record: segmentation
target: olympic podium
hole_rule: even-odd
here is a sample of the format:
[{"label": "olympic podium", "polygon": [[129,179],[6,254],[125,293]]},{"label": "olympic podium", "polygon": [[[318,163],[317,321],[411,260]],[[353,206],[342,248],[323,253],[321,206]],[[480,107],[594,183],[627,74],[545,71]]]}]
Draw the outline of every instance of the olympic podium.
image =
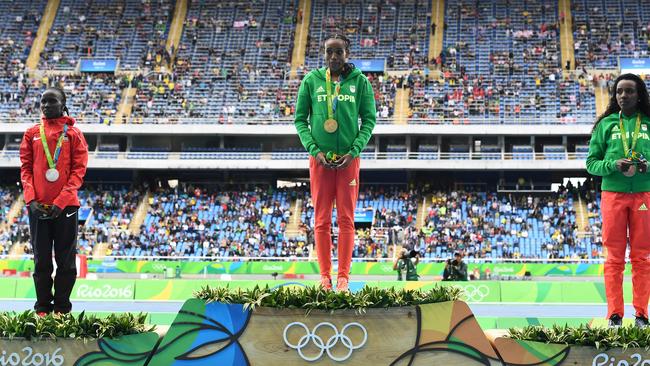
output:
[{"label": "olympic podium", "polygon": [[380,309],[329,311],[296,309],[282,309],[258,307],[252,309],[240,304],[228,304],[192,299],[185,302],[169,329],[161,336],[155,333],[134,334],[115,339],[101,339],[89,342],[68,340],[42,341],[0,340],[0,364],[34,364],[88,366],[206,366],[210,365],[231,366],[261,365],[265,366],[310,365],[386,365],[395,366],[418,365],[548,365],[621,365],[620,360],[627,360],[629,364],[650,364],[650,357],[647,351],[633,348],[599,351],[592,347],[577,347],[561,344],[550,344],[517,340],[483,332],[467,304],[461,301],[455,301]]},{"label": "olympic podium", "polygon": [[[151,342],[151,334],[133,335],[115,340],[99,340],[98,345],[100,350],[78,355],[69,355],[68,359],[76,359],[75,366],[126,365],[186,366],[230,365],[234,366],[255,365],[396,365],[537,365],[590,364],[599,352],[589,348],[575,354],[569,346],[520,341],[499,337],[489,339],[482,330],[468,306],[462,300],[414,306],[367,310],[362,312],[348,310],[331,312],[315,310],[308,312],[302,309],[246,308],[240,304],[207,303],[199,299],[190,299],[185,302],[169,329],[156,344]],[[612,354],[608,359],[622,355]]]}]

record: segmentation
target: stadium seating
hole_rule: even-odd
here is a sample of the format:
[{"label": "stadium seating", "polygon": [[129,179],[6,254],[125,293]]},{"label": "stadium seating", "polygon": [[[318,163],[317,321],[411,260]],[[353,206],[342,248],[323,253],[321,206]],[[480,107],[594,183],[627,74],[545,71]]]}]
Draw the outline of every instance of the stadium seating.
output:
[{"label": "stadium seating", "polygon": [[286,223],[290,215],[288,193],[282,190],[271,191],[260,188],[253,190],[225,190],[189,187],[179,191],[162,191],[154,195],[140,237],[136,239],[137,244],[129,248],[115,247],[113,251],[130,256],[150,255],[159,256],[179,255],[192,256],[285,256],[294,255],[301,256],[307,254],[297,242],[285,238]]},{"label": "stadium seating", "polygon": [[432,160],[439,159],[439,155],[438,146],[436,145],[419,145],[418,150],[419,154],[418,155],[418,159],[428,160]]},{"label": "stadium seating", "polygon": [[587,145],[576,145],[575,147],[575,151],[576,159],[586,159],[588,154],[589,148],[589,146]]},{"label": "stadium seating", "polygon": [[[98,243],[116,242],[128,238],[127,229],[133,215],[142,197],[141,191],[137,189],[131,189],[126,186],[103,186],[89,186],[79,191],[79,196],[81,207],[80,212],[86,210],[88,214],[80,222],[78,241],[78,252],[82,254],[91,254],[94,246]],[[26,205],[21,214],[9,228],[8,239],[3,239],[3,234],[0,230],[0,243],[7,248],[16,243],[26,243],[27,254],[30,252],[29,237],[29,218]],[[3,207],[10,207],[11,203],[5,206],[3,202]],[[6,192],[6,188],[2,188],[0,191]]]},{"label": "stadium seating", "polygon": [[408,158],[407,153],[407,149],[405,145],[389,144],[386,148],[386,158],[389,159],[406,159]]},{"label": "stadium seating", "polygon": [[649,41],[650,10],[645,2],[633,0],[623,0],[614,2],[598,0],[572,0],[573,11],[574,38],[576,62],[580,65],[597,68],[614,68],[618,66],[618,57],[648,57]]},{"label": "stadium seating", "polygon": [[468,160],[470,157],[469,149],[470,149],[469,145],[465,145],[453,144],[449,146],[449,158],[451,159],[462,160]]},{"label": "stadium seating", "polygon": [[293,159],[306,160],[309,156],[309,155],[302,146],[298,148],[291,148],[278,150],[274,150],[271,154],[271,159],[278,159],[282,160],[287,159]]},{"label": "stadium seating", "polygon": [[244,3],[233,1],[218,2],[203,0],[190,3],[173,75],[156,74],[144,79],[138,91],[135,116],[160,115],[229,118],[263,118],[287,116],[292,112],[298,83],[286,83],[290,51],[293,47],[294,16],[298,2],[294,0],[274,0]]},{"label": "stadium seating", "polygon": [[480,152],[476,152],[474,153],[481,157],[479,158],[482,160],[498,160],[502,159],[501,149],[500,146],[496,145],[484,145],[480,147]]},{"label": "stadium seating", "polygon": [[312,4],[310,28],[310,40],[306,60],[306,65],[309,69],[321,67],[323,58],[321,47],[328,35],[336,33],[346,34],[351,42],[351,58],[385,58],[390,68],[405,70],[415,66],[423,66],[422,59],[427,60],[430,21],[427,16],[430,12],[431,2],[411,0],[387,3],[379,0],[365,0],[346,3],[321,0],[314,0]]},{"label": "stadium seating", "polygon": [[[172,1],[95,0],[84,3],[62,0],[39,62],[39,69],[72,72],[82,57],[118,58],[120,70],[135,71],[136,76],[122,79],[101,75],[35,75],[32,80],[22,71],[46,2],[33,0],[5,6],[0,61],[7,71],[0,78],[0,109],[14,118],[37,115],[38,97],[44,85],[61,85],[72,94],[72,114],[81,121],[107,123],[114,120],[124,87],[130,85],[136,87],[136,96],[130,121],[136,123],[291,123],[299,81],[288,76],[299,12],[297,0],[271,0],[252,2],[198,0],[189,2],[179,47],[168,52],[164,47],[175,5]],[[312,3],[305,67],[297,69],[299,76],[323,63],[321,47],[328,34],[339,31],[351,39],[352,59],[385,58],[389,69],[412,72],[403,80],[393,75],[370,75],[380,123],[391,122],[395,111],[396,86],[405,83],[410,90],[410,123],[592,123],[596,115],[593,85],[575,74],[562,74],[558,24],[561,20],[556,1],[529,1],[513,3],[505,0],[446,2],[441,70],[442,79],[431,78],[428,61],[431,2],[412,0],[388,3],[376,0],[340,3],[317,0]],[[614,4],[603,0],[578,0],[572,2],[575,30],[576,58],[581,66],[616,67],[618,57],[647,57],[650,11],[636,0],[622,0]]]},{"label": "stadium seating", "polygon": [[545,145],[543,148],[543,153],[544,159],[549,160],[566,160],[567,156],[566,155],[566,150],[564,146],[560,145]]},{"label": "stadium seating", "polygon": [[95,156],[95,158],[102,159],[116,159],[118,158],[119,150],[119,144],[100,144],[98,147],[98,151]]},{"label": "stadium seating", "polygon": [[534,151],[532,146],[526,145],[514,145],[512,148],[512,159],[517,160],[533,160],[534,158]]},{"label": "stadium seating", "polygon": [[127,70],[135,70],[144,65],[145,60],[160,51],[160,42],[165,40],[173,9],[173,2],[168,0],[154,1],[149,0],[141,1],[124,0],[120,1],[100,0],[81,2],[70,0],[62,0],[60,4],[41,59],[41,67],[45,69],[66,70],[74,70],[81,58],[94,58],[119,59],[119,68]]},{"label": "stadium seating", "polygon": [[78,249],[81,254],[91,254],[94,247],[97,243],[114,243],[118,241],[126,241],[129,236],[128,227],[142,197],[141,189],[134,189],[124,186],[91,186],[79,192],[81,211],[85,209],[90,210],[79,231]]},{"label": "stadium seating", "polygon": [[[439,258],[451,257],[454,251],[460,250],[466,252],[469,258],[487,257],[498,258],[508,257],[515,258],[562,258],[575,255],[582,257],[597,258],[602,249],[598,244],[583,240],[579,242],[576,227],[576,219],[572,196],[568,193],[560,193],[556,196],[534,199],[529,196],[511,202],[504,197],[498,199],[495,193],[480,192],[476,193],[454,192],[450,194],[438,192],[433,197],[425,223],[424,245],[420,247],[426,257]],[[591,252],[596,248],[596,253]]]},{"label": "stadium seating", "polygon": [[[409,229],[415,232],[414,227],[418,204],[421,197],[399,187],[391,186],[361,186],[356,208],[358,210],[372,209],[374,213],[374,222],[371,229],[357,231],[355,250],[355,256],[384,257],[390,252],[392,244],[396,244],[396,237],[389,233],[395,228],[399,227],[403,230]],[[313,230],[314,220],[314,211],[313,204],[308,194],[303,201],[301,221],[309,230]],[[334,232],[338,231],[335,209],[332,216],[332,224]],[[333,255],[337,255],[336,246],[333,250]]]},{"label": "stadium seating", "polygon": [[0,2],[0,71],[0,100],[0,113],[5,116],[12,116],[25,115],[27,107],[34,102],[25,99],[23,93],[30,86],[27,76],[23,73],[26,61],[38,29],[40,20],[47,1],[39,0],[12,1],[4,0]]},{"label": "stadium seating", "polygon": [[[155,192],[149,202],[150,207],[138,236],[129,231],[132,218],[143,197],[142,190],[123,186],[100,186],[92,185],[80,191],[82,219],[79,234],[79,252],[89,255],[97,243],[109,243],[108,254],[116,256],[184,256],[188,257],[225,256],[263,256],[267,257],[308,256],[306,245],[312,243],[314,209],[310,196],[304,189],[270,189],[264,186],[219,189],[187,186]],[[440,191],[430,194],[393,185],[362,185],[356,207],[360,210],[371,209],[375,213],[372,227],[358,230],[354,255],[362,257],[383,257],[391,255],[393,244],[405,245],[420,251],[425,259],[447,258],[456,250],[466,251],[468,258],[600,258],[602,253],[600,198],[594,191],[587,191],[583,199],[587,204],[589,227],[577,227],[573,193],[566,191],[544,196],[503,195],[487,192]],[[6,252],[15,243],[27,243],[29,239],[27,207],[22,214],[6,231],[0,231],[0,243]],[[301,228],[299,233],[289,238],[285,232],[291,215],[290,202],[298,197],[302,198]],[[424,207],[425,219],[421,230],[415,229],[418,207],[425,197],[433,197]],[[0,191],[3,207],[10,207],[17,191],[4,186]],[[335,234],[338,230],[335,210],[332,221]]]},{"label": "stadium seating", "polygon": [[11,207],[17,196],[17,189],[14,187],[0,186],[0,254],[7,254],[11,247],[12,242],[11,228],[3,228],[2,224],[6,222],[7,216]]},{"label": "stadium seating", "polygon": [[[532,1],[511,3],[505,0],[494,0],[486,2],[460,1],[456,2],[446,2],[446,18],[448,27],[444,37],[444,85],[431,84],[425,87],[427,109],[418,114],[417,118],[442,119],[454,123],[483,123],[496,121],[500,123],[592,123],[595,116],[595,99],[592,91],[571,78],[563,79],[559,57],[559,31],[555,28],[558,18],[556,2]],[[422,92],[416,88],[416,94]]]},{"label": "stadium seating", "polygon": [[[47,85],[64,88],[72,116],[85,123],[114,123],[127,86],[136,89],[130,123],[292,124],[300,76],[323,64],[322,44],[329,33],[345,33],[351,40],[351,59],[384,58],[390,74],[367,74],[374,91],[378,123],[394,123],[398,93],[408,90],[408,123],[455,124],[592,124],[596,115],[594,87],[611,87],[619,57],[649,57],[650,9],[643,0],[571,0],[577,65],[609,70],[595,77],[580,70],[562,72],[558,1],[464,0],[445,2],[445,24],[436,29],[444,34],[440,66],[428,65],[431,18],[431,1],[342,1],[312,0],[305,66],[297,69],[298,79],[290,75],[294,39],[300,19],[299,0],[267,0],[258,2],[189,0],[179,47],[170,51],[164,50],[176,2],[168,0],[90,0],[83,2],[61,0],[36,71],[24,68],[46,6],[46,0],[0,1],[0,66],[0,109],[10,122],[38,121],[40,95]],[[126,229],[143,193],[121,186],[100,188],[90,185],[79,192],[85,207],[92,211],[79,233],[80,252],[90,253],[97,242],[109,242],[112,255],[255,256],[305,256],[313,217],[308,194],[304,194],[301,222],[307,230],[288,240],[286,230],[291,192],[283,190],[247,188],[239,193],[236,188],[163,189],[155,193],[142,233],[136,236]],[[589,228],[577,228],[571,193],[543,198],[534,205],[488,192],[437,193],[431,212],[445,207],[449,217],[427,219],[423,233],[413,229],[413,208],[426,195],[421,192],[405,194],[401,188],[364,187],[357,206],[375,209],[375,226],[359,232],[355,255],[375,257],[390,254],[390,243],[408,243],[429,258],[441,258],[460,248],[473,256],[542,258],[575,256],[599,257],[602,253],[600,197],[592,191],[587,199]],[[476,146],[427,138],[415,140],[378,137],[360,153],[363,159],[420,160],[453,159],[512,160],[547,160],[584,159],[589,151],[587,145],[576,145],[573,136],[564,145],[526,145],[521,142]],[[309,155],[295,141],[252,146],[242,142],[185,146],[174,138],[169,146],[142,146],[94,136],[90,139],[92,159],[258,159],[271,160],[306,159]],[[28,238],[27,212],[24,208],[21,216],[7,228],[0,227],[0,254]],[[129,74],[78,73],[79,60],[86,57],[119,59],[119,69]],[[15,131],[9,132],[0,154],[1,159],[18,158],[20,137]],[[0,186],[0,225],[17,192]],[[474,222],[478,212],[484,215],[483,226]],[[221,202],[245,198],[239,206]]]}]

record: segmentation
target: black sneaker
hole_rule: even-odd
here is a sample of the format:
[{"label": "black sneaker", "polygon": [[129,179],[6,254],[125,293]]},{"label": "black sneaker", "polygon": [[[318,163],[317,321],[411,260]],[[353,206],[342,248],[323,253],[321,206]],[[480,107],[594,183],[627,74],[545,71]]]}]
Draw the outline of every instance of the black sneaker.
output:
[{"label": "black sneaker", "polygon": [[640,328],[644,328],[648,326],[649,325],[649,321],[647,317],[643,316],[636,316],[635,322],[635,326]]},{"label": "black sneaker", "polygon": [[608,327],[621,327],[622,325],[623,320],[621,316],[617,314],[613,314],[609,319],[608,325],[610,326]]}]

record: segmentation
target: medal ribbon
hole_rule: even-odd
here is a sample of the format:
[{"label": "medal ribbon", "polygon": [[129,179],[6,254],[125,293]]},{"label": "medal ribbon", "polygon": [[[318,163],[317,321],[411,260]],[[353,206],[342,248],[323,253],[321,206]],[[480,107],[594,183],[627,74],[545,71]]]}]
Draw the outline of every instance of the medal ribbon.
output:
[{"label": "medal ribbon", "polygon": [[48,163],[50,169],[55,169],[58,162],[59,157],[62,146],[63,140],[66,134],[68,129],[68,125],[64,124],[63,130],[57,141],[54,155],[54,159],[52,158],[47,141],[44,128],[44,124],[42,122],[39,127],[40,133],[42,143]]},{"label": "medal ribbon", "polygon": [[334,112],[336,109],[336,105],[338,100],[338,96],[340,91],[340,85],[338,84],[336,85],[334,94],[332,94],[331,75],[330,70],[331,69],[327,68],[326,73],[326,83],[327,101],[328,115],[328,119],[334,119]]},{"label": "medal ribbon", "polygon": [[640,128],[641,120],[640,113],[637,113],[637,116],[634,133],[632,137],[632,144],[630,147],[629,145],[626,132],[624,126],[622,116],[622,110],[619,114],[619,127],[621,131],[621,138],[623,145],[625,157],[629,159],[635,159],[636,153],[635,155],[634,149],[638,139]]}]

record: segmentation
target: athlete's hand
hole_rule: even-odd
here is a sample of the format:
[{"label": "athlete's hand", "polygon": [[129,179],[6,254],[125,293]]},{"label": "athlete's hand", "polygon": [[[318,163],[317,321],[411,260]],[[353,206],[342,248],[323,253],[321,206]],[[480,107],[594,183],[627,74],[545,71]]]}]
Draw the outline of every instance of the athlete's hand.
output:
[{"label": "athlete's hand", "polygon": [[648,162],[646,161],[641,161],[637,163],[637,168],[639,173],[647,173],[648,169]]},{"label": "athlete's hand", "polygon": [[350,165],[354,158],[351,154],[346,154],[342,156],[339,159],[334,162],[336,164],[336,168],[339,169],[344,169],[348,167]]},{"label": "athlete's hand", "polygon": [[633,162],[627,159],[623,158],[622,159],[618,159],[616,162],[616,166],[617,170],[623,173],[627,172],[632,164],[633,166]]},{"label": "athlete's hand", "polygon": [[317,154],[315,158],[318,163],[328,169],[333,169],[336,167],[331,164],[331,163],[327,161],[325,154],[322,152],[317,153]]},{"label": "athlete's hand", "polygon": [[33,200],[29,205],[29,209],[31,213],[37,213],[48,214],[49,212],[39,203],[35,200]]},{"label": "athlete's hand", "polygon": [[61,214],[62,213],[62,209],[55,205],[53,205],[51,209],[50,217],[53,219],[54,219],[58,218]]}]

